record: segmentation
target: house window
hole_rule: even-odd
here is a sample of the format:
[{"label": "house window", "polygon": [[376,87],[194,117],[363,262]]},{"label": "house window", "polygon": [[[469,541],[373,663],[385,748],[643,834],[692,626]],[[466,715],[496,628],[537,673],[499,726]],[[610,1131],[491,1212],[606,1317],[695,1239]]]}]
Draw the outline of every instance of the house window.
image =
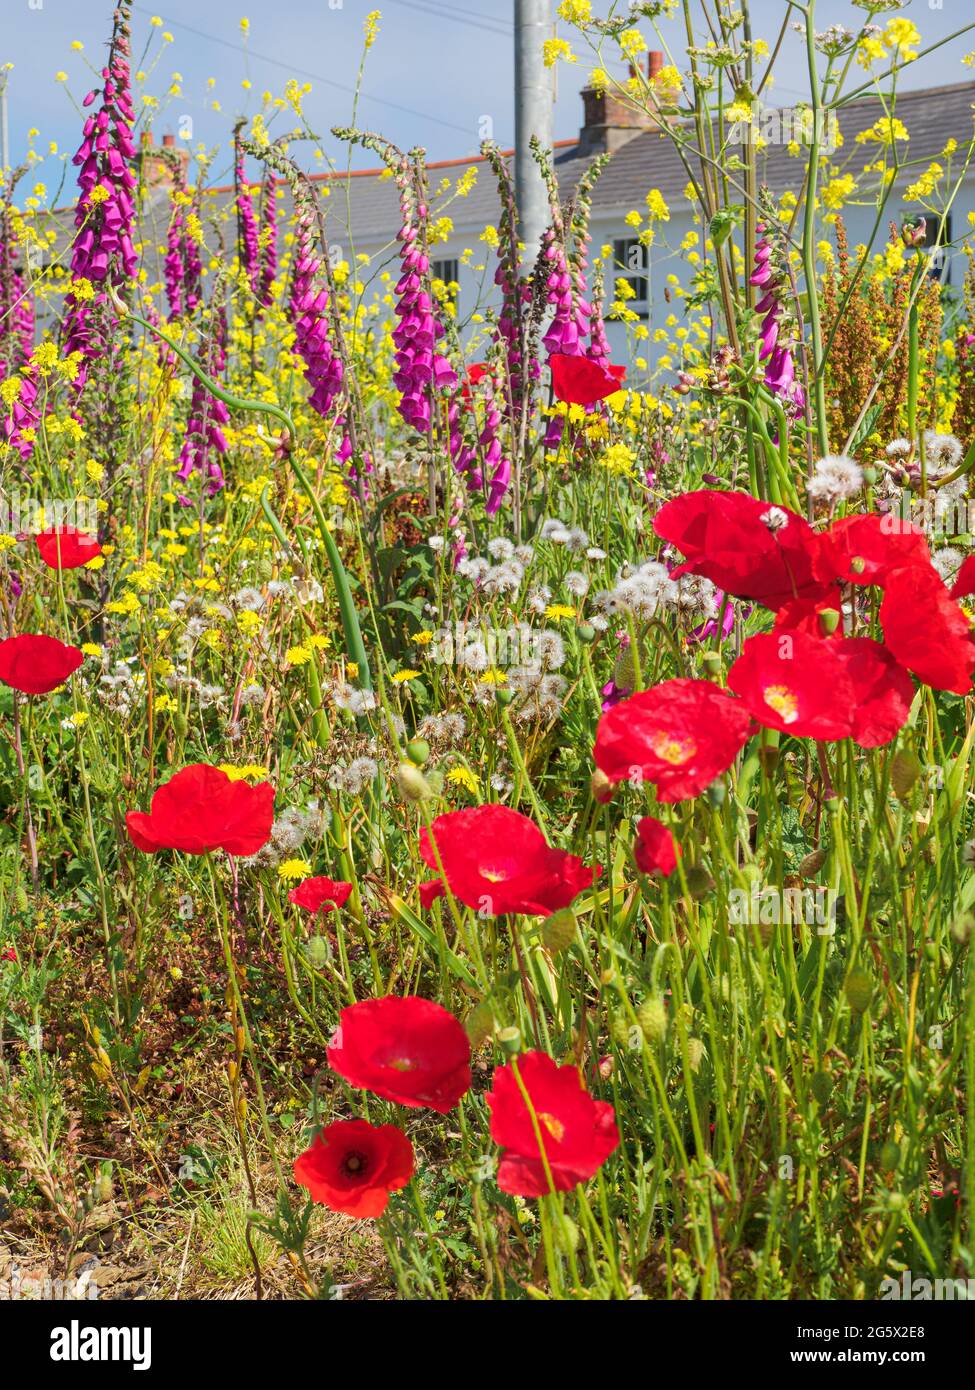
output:
[{"label": "house window", "polygon": [[[613,283],[622,280],[627,282],[634,294],[624,300],[626,308],[637,314],[642,319],[649,318],[649,249],[636,238],[621,238],[613,241]],[[618,298],[614,291],[610,297]]]},{"label": "house window", "polygon": [[945,216],[943,226],[940,216],[930,215],[926,218],[925,235],[923,244],[926,249],[936,251],[932,259],[930,274],[947,285],[950,278],[950,264],[951,258],[950,245],[952,238],[952,224],[951,213]]},{"label": "house window", "polygon": [[459,260],[455,258],[447,258],[445,259],[432,259],[430,267],[431,278],[443,281],[447,285],[459,282]]}]

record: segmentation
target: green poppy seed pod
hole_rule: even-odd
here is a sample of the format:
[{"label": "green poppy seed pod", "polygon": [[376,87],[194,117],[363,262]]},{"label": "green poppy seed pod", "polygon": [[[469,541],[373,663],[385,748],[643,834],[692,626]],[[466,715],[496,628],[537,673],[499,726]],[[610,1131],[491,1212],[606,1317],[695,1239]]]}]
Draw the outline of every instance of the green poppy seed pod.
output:
[{"label": "green poppy seed pod", "polygon": [[864,481],[867,486],[872,487],[877,483],[879,475],[877,470],[873,465],[868,465],[863,468],[862,473]]},{"label": "green poppy seed pod", "polygon": [[823,867],[828,857],[828,851],[821,848],[805,856],[799,864],[799,874],[804,878],[810,879],[815,877]]},{"label": "green poppy seed pod", "polygon": [[845,986],[845,994],[851,1009],[860,1014],[864,1013],[869,1007],[874,995],[874,984],[871,978],[865,971],[858,969],[852,972],[847,979]]},{"label": "green poppy seed pod", "polygon": [[304,943],[304,952],[306,960],[315,969],[323,969],[329,958],[329,945],[326,939],[320,936],[314,936]]},{"label": "green poppy seed pod", "polygon": [[576,632],[577,638],[584,644],[590,644],[595,640],[596,634],[595,629],[589,624],[584,624],[577,625]]},{"label": "green poppy seed pod", "polygon": [[892,1173],[896,1171],[901,1161],[901,1149],[899,1143],[889,1139],[882,1147],[880,1155],[880,1166],[885,1172]]},{"label": "green poppy seed pod", "polygon": [[866,568],[866,560],[862,557],[856,556],[851,558],[849,567],[851,572],[858,575],[863,574]]},{"label": "green poppy seed pod", "polygon": [[898,800],[904,801],[911,793],[922,774],[922,765],[916,753],[911,750],[900,750],[893,758],[891,764],[891,784]]},{"label": "green poppy seed pod", "polygon": [[505,686],[499,686],[495,692],[495,697],[497,704],[503,707],[510,706],[514,698],[514,692]]},{"label": "green poppy seed pod", "polygon": [[428,742],[423,739],[416,739],[407,744],[406,749],[406,753],[409,760],[418,766],[422,767],[428,762],[430,755],[430,747]]},{"label": "green poppy seed pod", "polygon": [[843,806],[842,800],[838,796],[834,795],[826,800],[825,805],[827,813],[831,816],[835,816],[839,814]]},{"label": "green poppy seed pod", "polygon": [[553,954],[557,954],[569,948],[576,939],[577,931],[576,920],[571,908],[567,907],[556,912],[547,918],[542,925],[542,940],[545,947]]},{"label": "green poppy seed pod", "polygon": [[705,671],[709,676],[714,677],[720,674],[722,666],[722,659],[719,652],[709,650],[702,653],[702,665]]},{"label": "green poppy seed pod", "polygon": [[830,608],[822,611],[819,615],[819,627],[824,636],[830,636],[835,633],[839,625],[841,615],[838,610]]},{"label": "green poppy seed pod", "polygon": [[396,775],[398,788],[406,800],[417,802],[430,798],[433,794],[431,787],[421,771],[410,763],[403,762],[399,764]]},{"label": "green poppy seed pod", "polygon": [[497,1041],[506,1055],[514,1057],[518,1055],[521,1049],[521,1033],[517,1027],[512,1026],[501,1030],[497,1035]]},{"label": "green poppy seed pod", "polygon": [[665,1002],[662,994],[651,994],[640,1005],[637,1011],[637,1017],[641,1030],[648,1042],[656,1044],[665,1041],[667,1030],[667,1019]]},{"label": "green poppy seed pod", "polygon": [[699,1071],[706,1054],[703,1041],[694,1037],[689,1037],[687,1043],[687,1047],[688,1057],[692,1071],[696,1073]]},{"label": "green poppy seed pod", "polygon": [[493,1035],[495,1028],[495,1020],[493,1010],[488,1000],[482,1000],[468,1015],[464,1025],[470,1042],[473,1047],[477,1047]]}]

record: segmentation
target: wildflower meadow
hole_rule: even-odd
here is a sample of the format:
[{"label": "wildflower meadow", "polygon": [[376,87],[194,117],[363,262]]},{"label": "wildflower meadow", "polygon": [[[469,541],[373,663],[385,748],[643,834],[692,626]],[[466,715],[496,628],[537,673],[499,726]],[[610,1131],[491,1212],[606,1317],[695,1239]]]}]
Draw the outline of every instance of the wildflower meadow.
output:
[{"label": "wildflower meadow", "polygon": [[[358,98],[384,42],[385,16],[345,6],[360,51],[344,125],[314,129],[305,81],[282,72],[243,116],[223,97],[220,146],[160,135],[180,101],[164,20],[128,0],[90,2],[84,51],[50,54],[74,104],[75,141],[54,184],[38,184],[44,124],[0,182],[0,1298],[123,1301],[785,1302],[869,1304],[975,1297],[975,764],[975,497],[975,51],[966,5],[930,40],[923,4],[560,0],[540,51],[540,78],[584,86],[591,144],[531,141],[547,223],[529,238],[512,152],[491,138],[446,166],[388,139]],[[797,53],[806,86],[784,120],[774,73]],[[377,208],[379,250],[355,245],[352,200]],[[475,198],[491,211],[479,230],[457,237]],[[604,237],[610,188],[621,229]]]}]

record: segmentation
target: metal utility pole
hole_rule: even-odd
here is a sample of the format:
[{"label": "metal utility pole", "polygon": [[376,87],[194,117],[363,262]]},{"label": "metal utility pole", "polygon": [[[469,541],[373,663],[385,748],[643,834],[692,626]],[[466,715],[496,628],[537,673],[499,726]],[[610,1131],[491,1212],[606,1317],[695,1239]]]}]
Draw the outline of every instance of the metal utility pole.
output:
[{"label": "metal utility pole", "polygon": [[553,142],[553,71],[544,67],[543,42],[553,36],[551,0],[515,0],[515,107],[516,129],[515,181],[521,240],[525,245],[525,261],[533,262],[538,250],[541,237],[549,221],[547,193],[530,148],[530,136],[536,136],[544,148],[550,150]]}]

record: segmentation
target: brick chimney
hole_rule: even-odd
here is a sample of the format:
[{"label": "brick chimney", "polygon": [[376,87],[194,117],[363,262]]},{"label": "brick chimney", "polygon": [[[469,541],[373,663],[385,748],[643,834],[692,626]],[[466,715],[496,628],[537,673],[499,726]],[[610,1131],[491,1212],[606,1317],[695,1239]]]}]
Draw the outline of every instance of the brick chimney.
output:
[{"label": "brick chimney", "polygon": [[142,135],[141,154],[142,176],[145,188],[175,187],[177,169],[182,170],[182,182],[185,182],[185,177],[189,162],[189,151],[184,148],[176,146],[176,137],[172,134],[163,134],[161,147],[155,147],[151,131],[144,131]]},{"label": "brick chimney", "polygon": [[[584,124],[580,131],[579,154],[594,155],[598,153],[614,153],[638,135],[658,127],[658,123],[654,117],[639,109],[636,104],[615,90],[600,91],[588,86],[581,94],[584,108]],[[659,50],[648,53],[647,74],[651,80],[658,75],[664,64],[664,56]],[[631,64],[631,77],[637,73]]]}]

